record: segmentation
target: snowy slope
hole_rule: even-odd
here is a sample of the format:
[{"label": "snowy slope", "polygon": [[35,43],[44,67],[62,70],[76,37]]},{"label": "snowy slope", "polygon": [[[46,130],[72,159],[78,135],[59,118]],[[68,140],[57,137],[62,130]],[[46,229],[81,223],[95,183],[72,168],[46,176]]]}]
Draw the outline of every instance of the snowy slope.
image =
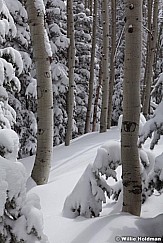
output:
[{"label": "snowy slope", "polygon": [[[72,190],[88,164],[94,161],[98,147],[99,147],[108,140],[119,140],[120,136],[119,131],[115,126],[106,133],[100,134],[95,132],[83,136],[72,141],[71,145],[68,147],[61,145],[54,148],[54,157],[50,175],[49,182],[47,185],[39,186],[33,188],[30,190],[40,196],[42,210],[44,217],[44,230],[49,239],[49,243],[113,243],[124,239],[114,238],[117,236],[126,236],[128,235],[133,237],[144,236],[158,237],[163,235],[163,231],[161,221],[163,221],[163,215],[157,217],[156,216],[162,213],[163,214],[163,196],[154,195],[146,201],[142,208],[141,218],[121,213],[121,207],[122,199],[117,204],[109,199],[103,207],[103,211],[100,217],[96,218],[88,219],[81,217],[74,219],[63,218],[62,213],[63,205],[65,199]],[[23,159],[22,161],[30,174],[34,157]],[[163,138],[156,147],[154,151],[157,155],[161,153],[163,149]],[[145,240],[143,239],[134,238],[127,242],[140,242]],[[149,141],[144,147],[148,147]],[[151,242],[157,242],[154,238]]]}]

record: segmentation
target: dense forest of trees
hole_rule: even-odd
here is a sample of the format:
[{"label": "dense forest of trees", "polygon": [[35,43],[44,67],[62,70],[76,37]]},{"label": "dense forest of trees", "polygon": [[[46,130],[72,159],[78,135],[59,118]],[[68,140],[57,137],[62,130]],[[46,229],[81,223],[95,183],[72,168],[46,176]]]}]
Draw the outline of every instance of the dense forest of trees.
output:
[{"label": "dense forest of trees", "polygon": [[[89,3],[75,1],[72,3],[73,13],[66,12],[69,8],[65,1],[52,1],[48,0],[45,5],[45,12],[44,29],[48,32],[50,54],[48,52],[52,75],[53,97],[53,113],[54,123],[53,142],[54,146],[61,143],[65,142],[67,133],[71,137],[68,140],[92,130],[101,131],[112,125],[117,125],[119,116],[122,112],[123,90],[122,83],[124,76],[124,61],[125,37],[124,32],[125,18],[124,6],[126,3],[122,1],[113,1],[103,2],[97,1]],[[36,69],[34,64],[35,60],[33,57],[33,41],[31,42],[31,35],[27,17],[27,11],[22,2],[18,0],[11,4],[9,0],[4,4],[11,14],[15,32],[13,38],[7,38],[4,27],[1,43],[2,48],[11,46],[20,53],[23,63],[23,69],[19,78],[21,86],[19,93],[8,88],[9,96],[9,104],[12,103],[12,107],[16,112],[17,120],[12,128],[17,132],[20,138],[20,143],[19,158],[31,155],[36,153],[36,120],[37,112]],[[162,17],[161,2],[157,1],[143,1],[142,10],[142,54],[140,75],[140,90],[142,110],[144,115],[148,118],[162,99],[161,84],[157,82],[162,70]],[[67,54],[72,44],[73,55]],[[144,111],[146,104],[151,104],[147,112]],[[68,59],[72,60],[74,55],[74,64],[69,63]],[[150,42],[155,39],[152,47],[149,47]],[[151,93],[151,96],[146,94],[148,88]],[[73,14],[73,19],[70,20],[69,14]],[[71,38],[74,44],[69,43]],[[87,8],[91,4],[91,10]],[[148,79],[147,74],[152,76]],[[70,26],[66,23],[72,22]],[[72,68],[67,67],[71,64]],[[150,83],[146,80],[152,80]]]},{"label": "dense forest of trees", "polygon": [[[115,161],[115,165],[111,169],[111,161],[103,161],[100,168],[96,159],[93,166],[87,167],[87,174],[91,175],[95,188],[89,189],[97,192],[91,196],[96,196],[88,210],[81,211],[82,204],[77,208],[72,208],[71,196],[67,199],[69,207],[65,202],[64,211],[76,210],[75,216],[81,214],[88,216],[98,216],[101,209],[101,203],[105,200],[103,193],[115,194],[118,199],[117,191],[110,188],[102,178],[102,175],[115,177],[114,170],[122,163],[123,204],[123,211],[136,215],[140,215],[142,198],[146,196],[140,166],[140,160],[146,172],[146,167],[143,163],[143,148],[139,148],[137,144],[139,138],[139,147],[141,147],[145,140],[154,133],[151,148],[156,144],[163,133],[162,107],[163,87],[163,9],[162,0],[96,0],[92,1],[88,0],[83,1],[73,0],[34,0],[0,0],[0,129],[0,156],[7,160],[14,160],[36,154],[32,177],[37,184],[43,184],[48,181],[53,147],[62,143],[69,147],[72,139],[85,133],[97,131],[102,133],[107,131],[110,127],[118,124],[119,116],[123,113],[121,135],[121,146],[117,145],[121,155],[119,159]],[[21,183],[25,186],[22,169],[18,168],[20,175],[19,186],[12,196],[8,195],[8,188],[2,184],[6,181],[3,177],[0,186],[0,190],[5,191],[6,195],[3,199],[3,205],[0,210],[3,221],[3,228],[0,232],[0,241],[9,243],[4,239],[19,243],[20,236],[11,232],[11,223],[6,221],[6,217],[15,220],[16,224],[20,224],[19,219],[27,226],[26,241],[30,243],[31,237],[36,238],[41,242],[47,242],[38,223],[29,229],[27,220],[22,217],[27,214],[27,207],[31,210],[30,220],[36,215],[32,209],[39,211],[39,204],[35,204],[33,199],[28,199]],[[160,167],[155,175],[156,183],[149,181],[146,191],[157,189],[160,178]],[[148,120],[140,133],[140,125],[141,118]],[[110,147],[102,147],[99,153],[102,157]],[[11,165],[7,163],[5,167],[1,162],[3,172]],[[19,199],[27,201],[25,205],[18,203]],[[13,176],[17,176],[15,170],[12,166]],[[16,206],[11,211],[13,200]],[[132,204],[135,200],[134,209]]]}]

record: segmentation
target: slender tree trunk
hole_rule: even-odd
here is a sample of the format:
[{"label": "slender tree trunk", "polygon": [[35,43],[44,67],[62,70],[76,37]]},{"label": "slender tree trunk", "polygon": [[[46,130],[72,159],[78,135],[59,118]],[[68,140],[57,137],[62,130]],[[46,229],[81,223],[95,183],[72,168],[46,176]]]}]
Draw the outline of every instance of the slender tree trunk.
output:
[{"label": "slender tree trunk", "polygon": [[121,136],[121,149],[122,167],[123,189],[123,207],[122,211],[130,213],[134,215],[140,215],[141,207],[141,195],[142,189],[141,184],[140,167],[138,151],[137,143],[138,137],[139,124],[140,110],[140,84],[141,58],[141,48],[142,40],[141,42],[142,8],[142,0],[125,0],[125,13],[126,17],[125,30],[125,53],[124,74],[123,95],[124,93],[123,102],[123,116]]},{"label": "slender tree trunk", "polygon": [[150,56],[151,40],[152,36],[151,29],[152,13],[152,10],[153,0],[148,0],[147,4],[148,8],[148,12],[147,29],[148,33],[147,40],[147,44],[146,59],[145,74],[144,74],[143,91],[141,99],[142,106],[144,102],[146,88],[146,84],[148,81],[147,79],[149,71]]},{"label": "slender tree trunk", "polygon": [[102,104],[100,122],[100,132],[106,132],[107,128],[107,122],[108,108],[108,104],[109,86],[109,74],[108,70],[109,56],[109,23],[108,4],[108,0],[103,0],[102,3],[103,30],[103,54],[102,59],[103,57],[102,66],[102,75],[103,79],[102,86]]},{"label": "slender tree trunk", "polygon": [[[160,43],[159,55],[160,59],[163,58],[163,49]],[[163,23],[161,23],[160,26],[161,36],[163,35]],[[161,38],[160,36],[160,41],[162,41],[162,36]]]},{"label": "slender tree trunk", "polygon": [[[161,23],[160,24],[158,34],[157,42],[156,47],[156,51],[154,61],[154,70],[156,70],[157,66],[157,61],[160,57],[159,53],[160,55],[160,49],[162,49],[162,45],[160,48],[160,44],[162,36],[162,32],[163,22]],[[156,78],[155,76],[154,78]]]},{"label": "slender tree trunk", "polygon": [[[90,15],[92,15],[93,11],[93,1],[91,0],[90,1],[90,7],[89,5],[90,11]],[[95,4],[94,5],[94,9],[95,8]],[[95,3],[95,0],[94,1],[94,3]],[[96,0],[97,1],[99,0]],[[97,5],[97,4],[96,3],[96,5]]]},{"label": "slender tree trunk", "polygon": [[74,26],[73,7],[73,0],[67,0],[67,35],[70,40],[70,44],[68,50],[68,63],[69,73],[68,71],[69,79],[68,100],[67,102],[68,106],[68,120],[66,136],[65,141],[65,145],[68,146],[72,137],[72,126],[73,116],[74,98],[74,75],[75,57],[75,49],[74,30]]},{"label": "slender tree trunk", "polygon": [[102,81],[102,61],[100,61],[99,77],[99,83],[96,90],[96,94],[94,106],[93,119],[92,132],[96,131],[97,119],[98,101],[99,103],[100,92]]},{"label": "slender tree trunk", "polygon": [[36,67],[37,87],[37,94],[38,92],[37,99],[38,102],[37,111],[38,130],[37,135],[37,148],[36,157],[33,170],[32,171],[32,177],[37,184],[45,184],[48,180],[52,156],[53,142],[53,98],[52,83],[50,65],[49,57],[46,49],[45,42],[45,35],[46,31],[44,25],[44,12],[37,9],[34,0],[26,0],[26,7],[28,15],[32,41],[34,54],[34,58]]},{"label": "slender tree trunk", "polygon": [[[154,59],[156,48],[157,38],[157,34],[158,22],[157,24],[158,16],[158,8],[159,0],[154,0],[153,19],[152,29],[151,27],[150,30],[148,40],[149,45],[147,51],[147,57],[145,75],[144,79],[145,89],[144,94],[143,109],[143,113],[146,118],[149,112],[151,86],[152,82],[152,78]],[[151,4],[149,0],[148,4]]]},{"label": "slender tree trunk", "polygon": [[95,61],[96,43],[96,35],[97,17],[97,0],[94,0],[94,7],[93,22],[92,39],[91,59],[90,74],[89,87],[88,104],[86,116],[85,131],[85,133],[88,133],[90,130],[90,126],[92,110],[93,93],[94,81],[94,65]]},{"label": "slender tree trunk", "polygon": [[[146,0],[143,0],[142,5],[142,10],[143,18],[146,22],[147,18],[147,13],[148,15],[146,5]],[[148,1],[149,1],[150,0],[148,0]]]},{"label": "slender tree trunk", "polygon": [[88,0],[85,0],[85,9],[89,8],[88,7]]},{"label": "slender tree trunk", "polygon": [[107,125],[109,129],[111,127],[112,111],[112,103],[113,89],[114,85],[115,71],[115,58],[114,58],[116,47],[116,0],[112,0],[111,3],[111,13],[112,17],[111,34],[111,50],[110,67],[110,72],[109,89],[109,94],[108,111],[108,123]]}]

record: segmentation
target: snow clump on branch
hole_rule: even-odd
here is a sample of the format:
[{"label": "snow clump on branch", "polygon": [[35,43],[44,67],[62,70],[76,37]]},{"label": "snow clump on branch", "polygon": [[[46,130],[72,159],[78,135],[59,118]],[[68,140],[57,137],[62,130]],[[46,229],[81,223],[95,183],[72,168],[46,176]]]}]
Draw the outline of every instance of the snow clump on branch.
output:
[{"label": "snow clump on branch", "polygon": [[156,144],[157,144],[159,140],[161,135],[163,135],[163,100],[158,106],[155,111],[153,115],[150,120],[148,120],[145,124],[142,129],[138,143],[139,147],[146,141],[148,137],[151,138],[153,134],[152,142],[151,140],[150,148],[153,149]]}]

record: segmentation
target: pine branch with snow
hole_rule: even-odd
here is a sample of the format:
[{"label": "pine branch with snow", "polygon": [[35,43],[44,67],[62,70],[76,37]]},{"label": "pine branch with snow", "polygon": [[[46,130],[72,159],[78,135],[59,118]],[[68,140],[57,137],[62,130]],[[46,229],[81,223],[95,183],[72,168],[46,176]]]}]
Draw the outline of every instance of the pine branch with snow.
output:
[{"label": "pine branch with snow", "polygon": [[[146,138],[150,138],[152,137],[151,145],[150,147],[152,150],[157,143],[160,138],[160,137],[163,133],[163,100],[158,106],[155,111],[153,115],[145,124],[142,129],[139,139],[138,143],[139,147],[148,139]],[[153,137],[151,136],[154,135]]]}]

